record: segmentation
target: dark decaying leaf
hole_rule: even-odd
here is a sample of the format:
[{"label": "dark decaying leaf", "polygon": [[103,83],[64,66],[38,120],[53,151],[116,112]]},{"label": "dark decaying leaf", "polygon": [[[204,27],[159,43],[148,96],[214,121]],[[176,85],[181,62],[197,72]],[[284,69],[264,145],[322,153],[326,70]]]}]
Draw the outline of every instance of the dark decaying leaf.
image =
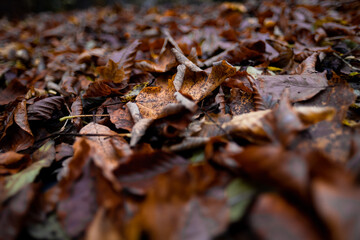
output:
[{"label": "dark decaying leaf", "polygon": [[64,98],[59,96],[56,96],[52,97],[48,97],[40,100],[28,106],[27,110],[28,116],[28,120],[47,120],[51,118],[54,112],[60,111],[64,104]]},{"label": "dark decaying leaf", "polygon": [[19,97],[23,95],[27,92],[27,88],[17,79],[15,79],[10,82],[10,83],[5,89],[1,91],[0,96],[0,105],[8,104],[9,103]]},{"label": "dark decaying leaf", "polygon": [[87,163],[84,167],[81,175],[72,185],[69,192],[67,197],[63,198],[59,204],[58,210],[58,214],[63,225],[65,231],[68,236],[73,238],[79,236],[85,229],[91,221],[95,214],[97,206],[96,199],[94,181],[91,175],[90,167],[90,163]]},{"label": "dark decaying leaf", "polygon": [[21,101],[23,102],[18,103],[14,111],[10,114],[9,119],[6,126],[0,139],[0,145],[1,149],[8,151],[18,151],[23,150],[31,146],[34,143],[33,134],[28,123],[26,105],[26,101]]},{"label": "dark decaying leaf", "polygon": [[29,184],[15,195],[11,200],[1,206],[0,211],[0,222],[2,229],[0,232],[0,239],[10,239],[8,240],[16,239],[19,233],[23,227],[27,214],[31,206],[31,204],[36,195],[36,191],[37,187],[33,184]]},{"label": "dark decaying leaf", "polygon": [[124,162],[117,167],[114,171],[115,176],[122,182],[133,181],[150,178],[158,174],[163,173],[173,168],[174,166],[187,164],[187,161],[181,157],[176,155],[172,153],[167,152],[158,150],[149,150],[141,152],[134,153],[127,158]]},{"label": "dark decaying leaf", "polygon": [[[77,97],[73,103],[72,102],[71,109],[71,115],[79,115],[83,114],[83,105],[82,101],[80,97]],[[81,118],[75,118],[73,119],[72,120],[74,125],[79,129],[82,127],[82,122]]]}]

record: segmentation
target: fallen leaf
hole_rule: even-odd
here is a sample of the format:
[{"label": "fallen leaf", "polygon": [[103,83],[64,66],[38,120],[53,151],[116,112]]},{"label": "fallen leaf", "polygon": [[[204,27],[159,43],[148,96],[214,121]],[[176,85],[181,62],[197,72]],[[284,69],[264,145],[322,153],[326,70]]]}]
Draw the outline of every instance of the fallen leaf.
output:
[{"label": "fallen leaf", "polygon": [[138,106],[141,114],[143,118],[150,118],[155,119],[159,117],[164,108],[168,105],[172,103],[177,103],[176,99],[174,95],[175,91],[173,84],[173,80],[169,79],[166,86],[164,83],[162,86],[154,87],[147,87],[143,88],[136,98],[136,103]]},{"label": "fallen leaf", "polygon": [[260,196],[254,207],[251,219],[250,218],[251,225],[259,236],[264,239],[322,239],[322,237],[312,225],[311,221],[297,209],[292,206],[279,196],[274,194],[268,193],[270,194],[264,194]]},{"label": "fallen leaf", "polygon": [[56,96],[52,97],[48,97],[35,102],[32,104],[28,106],[27,110],[28,120],[47,120],[51,118],[53,114],[54,111],[60,111],[63,106],[64,102],[64,98],[59,96]]},{"label": "fallen leaf", "polygon": [[214,63],[214,67],[213,65],[211,72],[208,77],[204,74],[199,78],[196,74],[194,75],[189,73],[185,78],[181,88],[179,92],[185,95],[190,96],[196,102],[198,102],[207,96],[219,86],[226,78],[231,76],[236,73],[236,69],[224,60],[220,62]]},{"label": "fallen leaf", "polygon": [[106,66],[102,67],[97,67],[96,71],[97,70],[102,78],[103,79],[106,81],[117,83],[121,83],[123,82],[125,77],[125,73],[124,68],[118,68],[118,64],[113,61],[110,58]]},{"label": "fallen leaf", "polygon": [[8,152],[0,154],[0,175],[4,175],[13,174],[19,171],[20,171],[30,165],[32,161],[30,157],[28,155],[22,154],[17,153],[12,151],[8,151]]},{"label": "fallen leaf", "polygon": [[28,186],[29,184],[33,183],[35,179],[43,168],[49,167],[54,159],[55,155],[54,142],[49,141],[38,149],[38,154],[44,155],[44,157],[33,163],[28,167],[21,171],[10,176],[6,177],[5,192],[2,196],[1,201],[2,202],[6,200],[16,194],[24,188]]},{"label": "fallen leaf", "polygon": [[334,239],[339,238],[354,239],[358,239],[360,235],[359,229],[360,223],[358,202],[360,197],[360,193],[358,188],[352,188],[351,186],[345,187],[336,187],[323,181],[315,181],[312,186],[312,190],[314,194],[315,205],[318,210],[321,217],[327,224],[331,232],[331,234]]},{"label": "fallen leaf", "polygon": [[0,222],[2,229],[0,232],[0,239],[17,239],[18,235],[19,234],[26,219],[26,216],[36,195],[36,191],[37,187],[32,184],[29,184],[23,188],[16,194],[12,197],[11,201],[8,201],[7,204],[2,205],[0,209]]},{"label": "fallen leaf", "polygon": [[14,110],[10,115],[6,126],[0,139],[0,145],[2,149],[9,151],[18,151],[23,150],[31,146],[34,140],[33,135],[28,122],[27,116],[26,105],[26,100],[20,102]]},{"label": "fallen leaf", "polygon": [[[110,59],[116,63],[117,63],[118,67],[117,68],[121,70],[121,73],[123,73],[123,77],[122,81],[127,82],[129,81],[136,54],[138,46],[139,46],[140,42],[139,40],[136,40],[133,42],[128,46],[120,51],[114,52],[110,55]],[[112,80],[116,83],[120,81],[116,81]]]}]

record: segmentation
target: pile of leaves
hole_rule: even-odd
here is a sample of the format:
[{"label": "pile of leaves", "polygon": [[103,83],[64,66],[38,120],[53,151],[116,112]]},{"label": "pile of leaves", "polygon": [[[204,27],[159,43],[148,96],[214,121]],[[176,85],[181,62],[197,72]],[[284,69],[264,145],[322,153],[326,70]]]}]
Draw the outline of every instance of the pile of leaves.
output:
[{"label": "pile of leaves", "polygon": [[311,5],[295,1],[278,1],[262,2],[250,1],[245,3],[227,3],[167,8],[160,6],[145,10],[130,6],[101,8],[62,13],[42,13],[16,22],[0,19],[0,132],[0,239],[165,239],[360,239],[360,106],[357,101],[360,91],[360,1],[318,1]]}]

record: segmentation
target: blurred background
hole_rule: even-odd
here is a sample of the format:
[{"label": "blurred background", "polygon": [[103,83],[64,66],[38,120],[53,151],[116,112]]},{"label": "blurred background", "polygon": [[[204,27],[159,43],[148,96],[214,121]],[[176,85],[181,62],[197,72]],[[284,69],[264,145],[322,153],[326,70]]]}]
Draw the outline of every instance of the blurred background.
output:
[{"label": "blurred background", "polygon": [[23,18],[25,13],[34,13],[46,11],[53,11],[57,12],[60,11],[78,9],[82,9],[94,6],[116,5],[131,4],[135,4],[141,7],[147,8],[159,4],[166,4],[170,5],[177,4],[186,4],[193,3],[191,4],[210,2],[219,1],[217,0],[0,0],[0,17],[6,16],[12,18]]}]

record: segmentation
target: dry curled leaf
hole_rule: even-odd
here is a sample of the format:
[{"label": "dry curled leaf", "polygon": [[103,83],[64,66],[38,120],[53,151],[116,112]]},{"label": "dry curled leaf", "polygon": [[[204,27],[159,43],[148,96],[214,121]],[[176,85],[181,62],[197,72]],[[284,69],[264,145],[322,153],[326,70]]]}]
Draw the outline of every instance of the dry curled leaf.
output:
[{"label": "dry curled leaf", "polygon": [[[139,46],[140,42],[139,40],[135,40],[135,41],[125,48],[120,51],[114,52],[110,55],[110,59],[116,63],[117,63],[117,67],[123,76],[123,77],[122,81],[127,82],[128,82],[130,77],[136,54],[138,46]],[[112,80],[116,83],[118,83],[118,81],[117,81]]]},{"label": "dry curled leaf", "polygon": [[181,88],[179,92],[186,95],[191,97],[195,102],[198,102],[207,96],[219,86],[226,78],[231,76],[236,73],[236,69],[225,61],[214,63],[214,64],[209,75],[205,74],[198,75],[196,74],[190,73],[186,75]]},{"label": "dry curled leaf", "polygon": [[100,75],[104,80],[116,83],[121,83],[123,82],[125,77],[125,73],[124,68],[118,68],[118,64],[113,61],[110,58],[106,66],[102,67],[97,67],[97,69],[96,69],[100,74]]},{"label": "dry curled leaf", "polygon": [[54,96],[52,97],[48,97],[40,100],[28,106],[27,111],[28,116],[28,120],[46,120],[50,119],[55,111],[60,111],[63,106],[64,102],[64,98],[59,96]]}]

